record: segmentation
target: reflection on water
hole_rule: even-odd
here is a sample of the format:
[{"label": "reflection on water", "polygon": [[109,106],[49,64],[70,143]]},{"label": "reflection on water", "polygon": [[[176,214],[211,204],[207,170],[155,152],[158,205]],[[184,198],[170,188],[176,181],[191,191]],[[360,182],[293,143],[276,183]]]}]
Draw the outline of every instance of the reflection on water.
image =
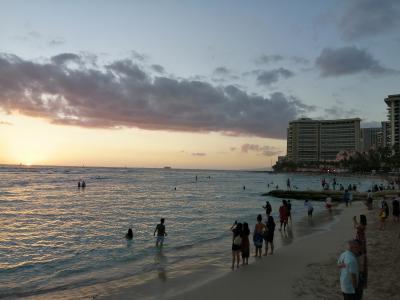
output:
[{"label": "reflection on water", "polygon": [[[225,233],[234,220],[248,222],[250,227],[254,227],[255,217],[262,212],[261,207],[266,200],[272,205],[272,215],[278,221],[278,210],[282,200],[277,198],[260,196],[270,187],[285,186],[287,178],[301,190],[320,189],[320,175],[286,174],[272,174],[256,172],[138,169],[48,167],[17,168],[0,166],[0,298],[20,294],[27,295],[44,294],[61,288],[67,290],[78,288],[86,289],[93,284],[102,284],[123,278],[129,278],[129,284],[144,285],[153,278],[166,288],[165,282],[197,271],[194,266],[206,266],[210,264],[218,271],[224,271],[230,262],[231,235]],[[325,209],[321,202],[313,202],[316,214],[314,228],[307,223],[306,212],[302,201],[292,200],[292,221],[282,236],[282,245],[288,245],[301,236],[318,229],[326,216],[320,220],[318,212]],[[154,253],[153,229],[161,217],[166,217],[167,230],[170,234],[162,252]],[[136,234],[133,241],[126,241],[124,235],[130,226]],[[379,182],[367,179],[362,181],[362,191]],[[85,179],[87,185],[85,191],[76,188],[77,181]],[[354,182],[354,178],[338,178],[345,186]],[[281,234],[276,234],[277,246],[281,244]],[[67,293],[65,299],[77,299]],[[335,209],[329,220],[336,214]]]},{"label": "reflection on water", "polygon": [[281,235],[281,242],[282,246],[286,246],[292,243],[294,239],[293,235],[292,226],[287,226],[285,230],[280,231]]},{"label": "reflection on water", "polygon": [[158,277],[162,282],[166,282],[167,281],[167,277],[166,266],[168,262],[168,260],[166,256],[164,254],[162,249],[160,249],[160,250],[156,252],[154,259],[154,263],[156,267],[158,273]]}]

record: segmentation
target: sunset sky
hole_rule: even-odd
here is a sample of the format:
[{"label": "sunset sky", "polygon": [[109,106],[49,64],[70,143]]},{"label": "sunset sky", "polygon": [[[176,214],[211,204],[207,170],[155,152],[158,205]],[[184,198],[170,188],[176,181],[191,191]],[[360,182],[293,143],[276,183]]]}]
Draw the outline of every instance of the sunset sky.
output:
[{"label": "sunset sky", "polygon": [[364,127],[377,125],[386,118],[386,108],[383,100],[387,95],[400,93],[400,2],[396,0],[376,1],[370,0],[336,1],[168,1],[1,1],[0,20],[0,164],[71,165],[104,166],[242,169],[268,168],[276,161],[278,155],[286,155],[286,129],[289,121],[304,116],[315,118],[336,118],[361,117]]}]

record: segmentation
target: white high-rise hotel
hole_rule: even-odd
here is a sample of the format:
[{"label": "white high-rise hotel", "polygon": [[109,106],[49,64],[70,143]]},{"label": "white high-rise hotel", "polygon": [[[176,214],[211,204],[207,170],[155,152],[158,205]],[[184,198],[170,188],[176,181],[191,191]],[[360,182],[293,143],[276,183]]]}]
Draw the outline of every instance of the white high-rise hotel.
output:
[{"label": "white high-rise hotel", "polygon": [[360,118],[331,120],[315,120],[307,118],[304,118],[290,122],[287,132],[287,158],[294,161],[331,161],[335,160],[338,153],[343,150],[354,151],[360,151],[361,146]]},{"label": "white high-rise hotel", "polygon": [[400,94],[396,94],[398,95],[390,95],[386,98],[385,99],[385,103],[387,104],[388,108],[388,117],[389,127],[390,145],[395,151],[399,151],[400,149]]}]

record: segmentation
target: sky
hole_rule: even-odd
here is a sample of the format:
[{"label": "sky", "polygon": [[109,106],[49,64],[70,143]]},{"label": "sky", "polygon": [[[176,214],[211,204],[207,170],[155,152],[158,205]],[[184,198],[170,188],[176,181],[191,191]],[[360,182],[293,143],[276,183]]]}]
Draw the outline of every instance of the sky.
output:
[{"label": "sky", "polygon": [[0,1],[0,164],[138,167],[160,167],[212,169],[258,169],[271,167],[280,155],[286,155],[286,129],[290,121],[302,117],[328,119],[360,117],[364,127],[377,127],[386,117],[385,96],[400,93],[400,2],[396,0],[254,1],[223,0],[219,1],[73,1]]}]

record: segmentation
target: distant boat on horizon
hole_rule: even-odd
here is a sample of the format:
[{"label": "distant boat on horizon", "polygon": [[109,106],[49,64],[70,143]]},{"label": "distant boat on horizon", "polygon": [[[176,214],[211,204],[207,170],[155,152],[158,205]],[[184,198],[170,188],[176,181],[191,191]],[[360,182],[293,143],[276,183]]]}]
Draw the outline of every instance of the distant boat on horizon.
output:
[{"label": "distant boat on horizon", "polygon": [[164,169],[171,169],[171,167],[169,166],[164,166]]}]

